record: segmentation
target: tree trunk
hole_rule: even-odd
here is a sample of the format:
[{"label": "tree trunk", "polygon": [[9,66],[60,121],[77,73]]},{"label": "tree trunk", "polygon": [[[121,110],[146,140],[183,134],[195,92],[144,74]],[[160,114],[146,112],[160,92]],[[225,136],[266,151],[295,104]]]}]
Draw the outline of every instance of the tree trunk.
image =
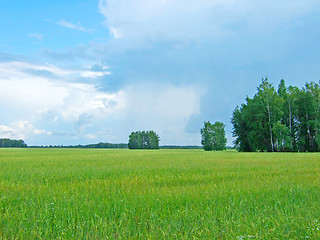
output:
[{"label": "tree trunk", "polygon": [[290,100],[288,100],[289,108],[289,125],[290,133],[292,136],[292,113]]},{"label": "tree trunk", "polygon": [[290,132],[291,142],[292,150],[294,147],[294,137],[292,131],[292,112],[291,103],[288,97],[289,112],[289,128]]},{"label": "tree trunk", "polygon": [[[318,120],[320,105],[320,94],[318,94],[318,98],[317,101],[318,99],[318,104],[316,114],[316,123],[318,123]],[[318,129],[319,131],[318,126],[318,124],[316,126],[316,133],[315,137],[319,136],[318,135]]]},{"label": "tree trunk", "polygon": [[272,152],[274,152],[273,139],[272,129],[271,124],[271,116],[269,103],[268,102],[267,108],[268,112],[269,124],[270,138],[271,144],[271,148]]},{"label": "tree trunk", "polygon": [[309,143],[308,145],[309,149],[308,149],[309,151],[312,150],[313,147],[312,140],[309,123],[309,118],[308,113],[306,110],[306,115],[307,131],[308,143]]}]

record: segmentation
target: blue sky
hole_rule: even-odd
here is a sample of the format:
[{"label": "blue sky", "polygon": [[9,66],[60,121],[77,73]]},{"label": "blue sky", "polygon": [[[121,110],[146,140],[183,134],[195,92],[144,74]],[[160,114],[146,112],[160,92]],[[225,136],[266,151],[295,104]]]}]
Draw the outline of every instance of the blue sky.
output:
[{"label": "blue sky", "polygon": [[276,87],[282,78],[290,85],[302,86],[307,82],[320,80],[320,2],[315,0],[268,0],[205,0],[201,1],[181,0],[120,0],[18,1],[2,0],[0,10],[0,112],[0,137],[21,138],[29,145],[83,144],[99,142],[127,142],[130,132],[138,130],[155,130],[160,136],[161,144],[200,145],[200,129],[205,121],[223,121],[226,125],[228,144],[232,145],[232,127],[230,120],[234,108],[244,102],[246,96],[253,96],[262,78],[267,76]]}]

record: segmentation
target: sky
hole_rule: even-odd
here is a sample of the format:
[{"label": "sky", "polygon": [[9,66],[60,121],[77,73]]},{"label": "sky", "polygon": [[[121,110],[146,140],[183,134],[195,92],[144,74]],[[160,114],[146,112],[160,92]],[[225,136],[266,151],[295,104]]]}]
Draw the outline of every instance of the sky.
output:
[{"label": "sky", "polygon": [[245,102],[245,98],[253,96],[262,78],[267,77],[276,88],[282,78],[289,85],[303,87],[306,82],[320,81],[320,2],[316,0],[121,0],[63,0],[47,1],[1,0],[0,12],[0,138],[22,139],[29,145],[68,145],[104,142],[119,143],[128,141],[129,133],[139,130],[154,130],[159,134],[161,145],[201,145],[200,131],[204,121],[222,121],[226,126],[228,145],[232,145],[232,125],[230,121],[234,109]]}]

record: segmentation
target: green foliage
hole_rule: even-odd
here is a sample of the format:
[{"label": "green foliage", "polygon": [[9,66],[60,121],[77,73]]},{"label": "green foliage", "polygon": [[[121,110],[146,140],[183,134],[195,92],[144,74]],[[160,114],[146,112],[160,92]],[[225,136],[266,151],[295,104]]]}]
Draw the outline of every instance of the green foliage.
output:
[{"label": "green foliage", "polygon": [[224,131],[225,126],[224,124],[220,122],[216,122],[212,124],[208,121],[209,122],[204,122],[204,126],[201,130],[201,134],[202,138],[201,143],[203,145],[203,149],[207,151],[212,151],[225,150],[226,148],[226,144],[227,140],[225,136],[225,129]]},{"label": "green foliage", "polygon": [[19,148],[23,148],[27,147],[27,143],[26,145],[23,140],[13,140],[5,138],[1,139],[0,140],[0,148],[2,147]]},{"label": "green foliage", "polygon": [[287,88],[284,80],[281,80],[277,92],[267,78],[262,80],[257,92],[252,99],[247,97],[246,103],[235,109],[231,120],[233,127],[233,136],[236,137],[235,144],[240,151],[267,151],[271,152],[278,151],[304,151],[313,152],[320,151],[319,133],[320,127],[320,91],[319,84],[313,83],[307,83],[305,88],[300,89],[291,86]]},{"label": "green foliage", "polygon": [[128,146],[129,149],[159,149],[159,143],[160,139],[158,135],[153,131],[138,131],[136,132],[132,132],[129,137],[129,141]]},{"label": "green foliage", "polygon": [[0,239],[320,239],[320,196],[319,179],[320,157],[319,153],[312,154],[302,153],[239,153],[235,151],[209,152],[198,150],[163,150],[157,151],[98,149],[0,149]]},{"label": "green foliage", "polygon": [[307,83],[305,87],[300,92],[298,100],[298,105],[299,107],[297,116],[299,121],[298,137],[299,149],[301,151],[309,151],[311,152],[320,151],[320,142],[318,141],[319,137],[320,123],[320,89],[319,84],[313,83]]}]

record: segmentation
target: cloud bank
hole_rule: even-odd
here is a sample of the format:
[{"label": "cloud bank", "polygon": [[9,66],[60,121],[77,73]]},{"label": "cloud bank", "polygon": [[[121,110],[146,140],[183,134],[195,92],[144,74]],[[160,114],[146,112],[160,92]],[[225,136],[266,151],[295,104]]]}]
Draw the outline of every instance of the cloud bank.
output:
[{"label": "cloud bank", "polygon": [[280,1],[273,0],[269,1],[257,0],[206,0],[202,1],[182,0],[152,0],[148,1],[138,0],[100,0],[99,5],[100,11],[105,17],[105,25],[109,27],[115,38],[140,39],[148,40],[152,39],[157,41],[161,40],[198,41],[208,41],[214,39],[219,39],[230,36],[246,28],[256,31],[263,31],[277,27],[314,10],[314,7],[318,5],[317,1],[313,0],[299,1],[301,0],[294,0],[289,2],[284,0]]},{"label": "cloud bank", "polygon": [[[191,86],[156,85],[146,85],[138,84],[130,85],[116,91],[100,91],[95,84],[81,83],[76,79],[89,78],[98,78],[102,76],[108,76],[110,72],[108,67],[97,67],[73,69],[73,70],[60,68],[56,66],[48,64],[43,65],[20,61],[0,62],[0,83],[2,87],[0,90],[1,112],[11,112],[5,119],[5,124],[0,125],[0,137],[22,138],[35,144],[56,144],[81,143],[85,141],[91,142],[92,140],[101,141],[126,142],[130,132],[139,129],[156,129],[160,134],[164,133],[163,137],[172,140],[164,132],[170,129],[180,135],[184,134],[183,126],[185,126],[189,117],[199,112],[200,96],[198,89]],[[43,135],[47,140],[43,143]]]}]

